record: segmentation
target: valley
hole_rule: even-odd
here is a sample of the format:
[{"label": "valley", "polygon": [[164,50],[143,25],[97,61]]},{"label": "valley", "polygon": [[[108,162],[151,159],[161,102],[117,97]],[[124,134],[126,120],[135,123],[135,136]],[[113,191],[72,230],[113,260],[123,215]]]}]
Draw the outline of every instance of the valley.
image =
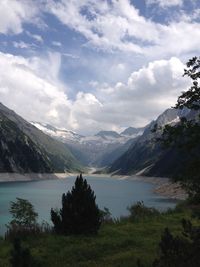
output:
[{"label": "valley", "polygon": [[[185,158],[180,159],[179,151],[168,149],[164,150],[156,140],[160,136],[165,125],[175,125],[179,122],[181,117],[194,117],[196,113],[186,110],[169,109],[165,111],[156,119],[146,126],[142,128],[129,127],[120,133],[113,131],[102,131],[90,136],[84,136],[69,130],[57,128],[47,123],[37,122],[33,122],[29,123],[12,111],[0,103],[0,112],[1,124],[0,129],[2,138],[0,145],[1,152],[0,159],[0,169],[1,173],[25,173],[28,178],[21,177],[22,180],[31,179],[29,173],[77,173],[82,172],[87,173],[95,170],[96,173],[107,173],[123,175],[130,175],[139,173],[140,175],[164,177],[169,177],[181,171],[182,160]],[[155,133],[153,131],[155,125],[161,129]],[[13,180],[9,177],[8,180]]]}]

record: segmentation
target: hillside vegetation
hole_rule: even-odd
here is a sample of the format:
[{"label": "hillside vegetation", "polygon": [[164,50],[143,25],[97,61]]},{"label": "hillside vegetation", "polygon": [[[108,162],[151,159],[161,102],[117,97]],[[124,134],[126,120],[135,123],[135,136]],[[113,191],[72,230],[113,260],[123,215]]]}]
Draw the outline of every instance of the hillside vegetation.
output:
[{"label": "hillside vegetation", "polygon": [[[136,267],[138,258],[142,259],[142,261],[148,267],[159,253],[158,245],[164,228],[169,227],[169,228],[173,234],[181,234],[182,229],[181,224],[181,219],[191,219],[191,215],[190,211],[186,209],[176,211],[158,215],[154,217],[145,218],[134,222],[127,218],[117,222],[109,223],[104,223],[101,227],[98,236],[63,236],[48,234],[42,234],[38,236],[30,236],[23,239],[23,246],[30,248],[31,254],[39,266],[59,267],[76,266],[92,267],[96,266],[101,267],[109,267],[113,266],[124,267]],[[12,246],[10,241],[4,241],[3,238],[0,242],[0,265],[5,267],[10,266],[9,263],[10,251]],[[195,225],[200,225],[199,221],[193,218],[192,221]]]}]

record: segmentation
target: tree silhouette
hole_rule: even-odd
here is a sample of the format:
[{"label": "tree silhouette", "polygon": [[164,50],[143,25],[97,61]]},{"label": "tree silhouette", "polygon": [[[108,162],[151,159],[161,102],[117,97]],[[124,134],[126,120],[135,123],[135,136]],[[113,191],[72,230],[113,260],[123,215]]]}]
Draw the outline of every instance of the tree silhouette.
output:
[{"label": "tree silhouette", "polygon": [[72,189],[72,191],[62,195],[62,207],[59,211],[51,209],[51,219],[54,225],[54,229],[56,233],[67,235],[72,234],[95,234],[97,233],[101,223],[101,214],[99,209],[95,201],[96,199],[95,195],[90,186],[85,179],[84,180],[81,174],[76,179],[75,184]]}]

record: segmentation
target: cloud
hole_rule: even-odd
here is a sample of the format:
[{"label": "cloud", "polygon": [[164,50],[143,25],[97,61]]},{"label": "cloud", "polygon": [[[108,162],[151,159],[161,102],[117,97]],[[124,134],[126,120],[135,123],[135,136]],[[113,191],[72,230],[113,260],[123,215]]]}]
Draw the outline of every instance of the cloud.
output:
[{"label": "cloud", "polygon": [[63,46],[62,45],[60,42],[56,41],[52,41],[52,45],[59,47]]},{"label": "cloud", "polygon": [[1,0],[0,9],[0,18],[1,16],[0,25],[0,33],[7,34],[9,33],[14,34],[18,34],[22,32],[23,30],[23,24],[26,23],[33,23],[37,21],[38,21],[39,7],[39,5],[35,5],[33,1],[31,0],[28,1],[24,0],[11,0],[13,1],[7,0]]},{"label": "cloud", "polygon": [[[118,50],[126,52],[131,52],[155,58],[159,55],[165,56],[178,55],[182,53],[189,53],[192,51],[198,51],[200,39],[200,23],[193,21],[192,15],[190,16],[191,20],[184,21],[176,20],[180,17],[177,14],[176,18],[165,25],[158,22],[155,22],[142,16],[139,12],[129,0],[96,1],[86,0],[82,1],[78,0],[74,1],[62,0],[60,1],[49,1],[46,5],[46,10],[55,16],[65,25],[71,29],[81,33],[87,40],[86,46],[99,47],[97,48],[109,51],[114,51]],[[182,5],[183,1],[181,0],[149,0],[148,3],[156,3],[163,7],[175,6]]]},{"label": "cloud", "polygon": [[183,0],[147,0],[147,4],[157,4],[161,7],[164,8],[168,7],[181,6],[183,5]]},{"label": "cloud", "polygon": [[33,34],[28,31],[26,31],[26,34],[30,37],[37,41],[37,42],[42,44],[44,41],[41,35],[35,34]]},{"label": "cloud", "polygon": [[[0,96],[2,103],[6,105],[28,120],[47,122],[59,127],[71,129],[86,134],[91,134],[101,130],[118,130],[122,127],[130,126],[143,126],[153,119],[166,109],[174,105],[178,96],[185,89],[189,86],[188,80],[182,77],[184,65],[179,59],[174,57],[169,60],[160,60],[151,62],[137,71],[133,72],[129,77],[126,83],[119,82],[112,86],[106,84],[102,85],[92,80],[91,84],[94,88],[93,93],[77,92],[75,99],[69,99],[66,94],[67,89],[59,79],[60,61],[61,55],[58,53],[48,54],[48,57],[35,57],[27,58],[0,53]],[[44,66],[53,66],[52,69]]]},{"label": "cloud", "polygon": [[102,107],[101,112],[96,115],[96,120],[101,122],[106,129],[109,125],[122,126],[143,126],[152,120],[166,109],[174,105],[181,92],[189,86],[189,81],[185,78],[182,77],[184,66],[182,62],[177,58],[172,58],[169,60],[160,60],[151,62],[146,66],[137,71],[132,73],[126,83],[117,83],[114,88],[106,87],[99,89],[97,93],[98,99],[101,99]]},{"label": "cloud", "polygon": [[22,41],[17,42],[15,41],[14,40],[13,45],[15,48],[25,49],[29,49],[35,45],[27,43],[26,43]]},{"label": "cloud", "polygon": [[75,59],[79,59],[79,56],[75,55],[76,54],[66,53],[62,53],[63,56],[68,58]]},{"label": "cloud", "polygon": [[51,122],[52,124],[69,126],[70,124],[69,118],[67,118],[67,115],[70,111],[70,106],[71,104],[66,95],[61,88],[54,83],[52,83],[43,77],[39,76],[39,67],[36,72],[36,64],[33,64],[37,59],[26,59],[22,57],[0,53],[0,73],[1,77],[0,82],[0,96],[2,103],[15,111],[29,121],[34,120]]}]

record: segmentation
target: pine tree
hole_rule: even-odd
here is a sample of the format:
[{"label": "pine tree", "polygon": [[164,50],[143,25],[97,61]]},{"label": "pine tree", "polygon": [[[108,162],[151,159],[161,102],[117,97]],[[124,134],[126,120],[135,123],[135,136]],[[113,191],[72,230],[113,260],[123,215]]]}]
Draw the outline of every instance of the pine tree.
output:
[{"label": "pine tree", "polygon": [[73,186],[72,191],[62,195],[62,208],[58,211],[51,209],[51,219],[54,225],[54,229],[56,233],[65,234],[65,235],[74,234],[95,234],[97,233],[101,223],[101,214],[99,209],[96,203],[96,198],[90,186],[85,179],[83,179],[82,175],[77,176],[74,187]]}]

